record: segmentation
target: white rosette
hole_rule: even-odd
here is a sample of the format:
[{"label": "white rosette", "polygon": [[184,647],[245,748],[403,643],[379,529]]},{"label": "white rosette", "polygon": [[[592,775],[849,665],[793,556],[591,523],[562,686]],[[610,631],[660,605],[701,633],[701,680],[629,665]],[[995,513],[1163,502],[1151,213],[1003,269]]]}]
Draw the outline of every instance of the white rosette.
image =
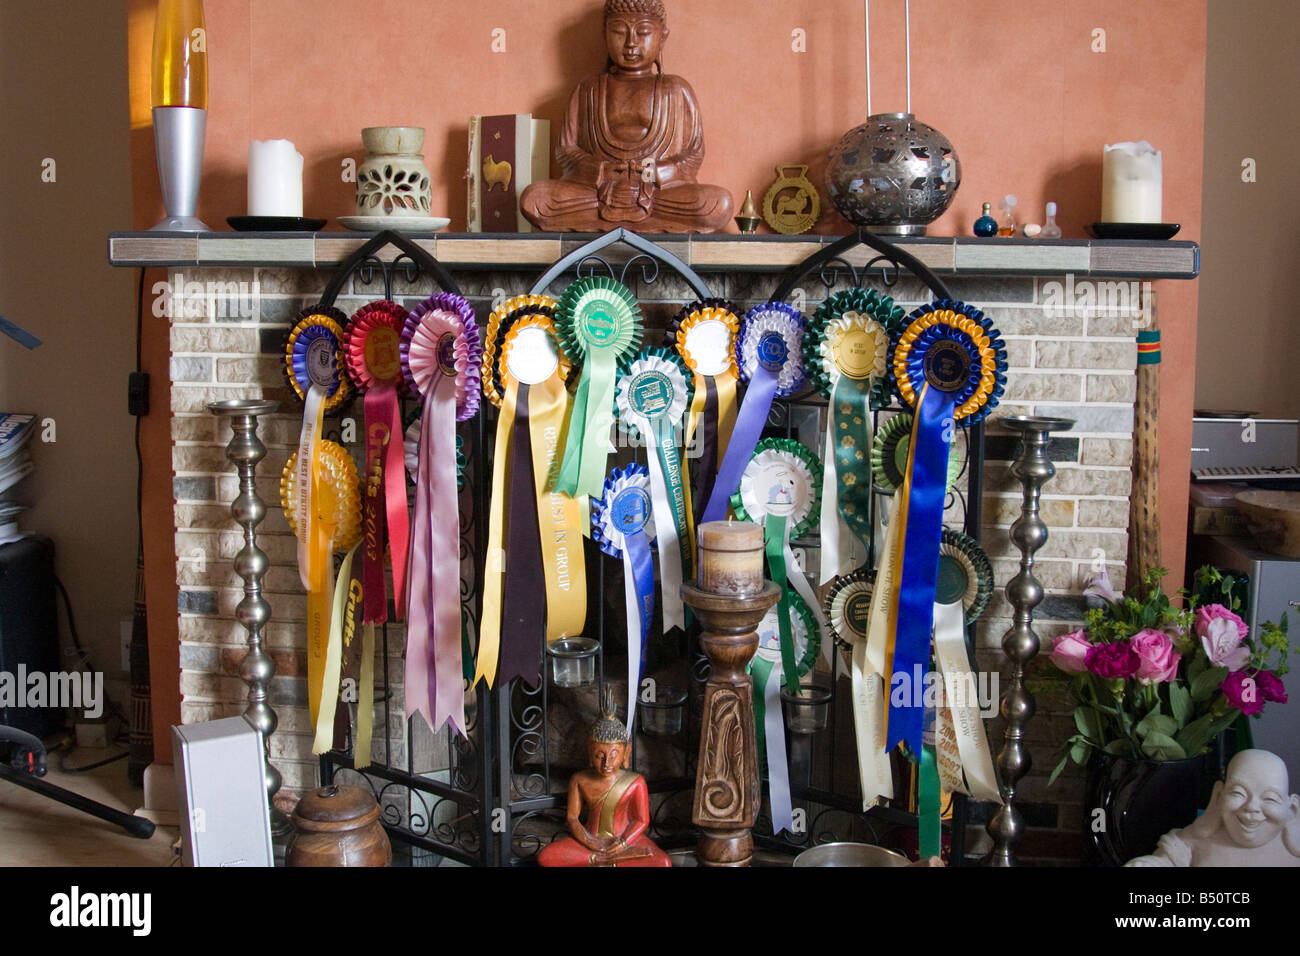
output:
[{"label": "white rosette", "polygon": [[[743,472],[737,496],[741,505],[737,512],[762,525],[768,515],[785,516],[785,538],[782,544],[788,580],[810,608],[823,635],[827,632],[827,624],[818,599],[806,575],[796,562],[790,539],[809,523],[816,503],[816,478],[810,465],[811,453],[799,446],[802,453],[809,456],[808,460],[783,448],[759,448]],[[831,660],[830,641],[821,640],[823,658],[830,664]]]},{"label": "white rosette", "polygon": [[680,591],[683,577],[689,575],[692,559],[689,522],[686,501],[686,478],[676,441],[688,404],[688,385],[680,364],[662,355],[649,351],[633,361],[618,381],[616,402],[619,420],[632,426],[646,443],[655,528],[659,531],[662,626],[665,635],[672,627],[685,627],[685,614]]},{"label": "white rosette", "polygon": [[[885,327],[873,318],[855,311],[850,311],[826,325],[819,349],[822,370],[830,385],[830,398],[827,410],[826,441],[823,458],[824,470],[820,520],[821,558],[820,584],[826,584],[835,576],[848,573],[861,563],[854,552],[857,536],[852,533],[840,511],[837,468],[834,453],[837,434],[834,422],[836,388],[844,374],[836,355],[836,346],[855,330],[861,330],[874,338],[874,347],[869,354],[861,357],[857,371],[865,372],[865,379],[872,382],[882,379],[888,374],[889,335]],[[869,406],[864,410],[865,434],[857,436],[865,453],[869,456],[872,445],[872,426]],[[870,481],[869,460],[862,477]]]}]

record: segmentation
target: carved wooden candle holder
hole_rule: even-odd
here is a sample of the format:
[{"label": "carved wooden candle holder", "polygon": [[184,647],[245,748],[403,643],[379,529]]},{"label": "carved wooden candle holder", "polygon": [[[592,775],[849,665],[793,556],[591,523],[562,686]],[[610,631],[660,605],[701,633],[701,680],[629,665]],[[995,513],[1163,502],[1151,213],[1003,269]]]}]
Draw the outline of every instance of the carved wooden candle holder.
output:
[{"label": "carved wooden candle holder", "polygon": [[759,592],[745,596],[711,593],[686,582],[681,590],[684,602],[693,609],[702,627],[699,644],[710,662],[710,675],[705,691],[692,820],[699,829],[698,860],[702,866],[749,866],[753,855],[752,829],[762,802],[752,697],[752,683],[746,669],[760,642],[755,631],[768,609],[780,599],[780,589],[769,580]]}]

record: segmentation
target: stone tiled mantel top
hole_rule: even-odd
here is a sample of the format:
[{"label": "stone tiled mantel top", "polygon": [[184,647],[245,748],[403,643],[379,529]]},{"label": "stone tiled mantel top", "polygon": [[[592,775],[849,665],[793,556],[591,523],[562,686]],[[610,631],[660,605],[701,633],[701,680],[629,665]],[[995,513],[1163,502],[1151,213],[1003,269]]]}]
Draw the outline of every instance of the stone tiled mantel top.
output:
[{"label": "stone tiled mantel top", "polygon": [[[891,238],[939,275],[979,276],[1068,274],[1135,279],[1195,279],[1199,272],[1199,245],[1188,241],[978,239],[973,237]],[[111,265],[127,267],[195,266],[254,266],[332,268],[361,246],[372,234],[350,232],[165,234],[150,232],[116,232],[109,235],[108,255]],[[779,272],[843,237],[815,235],[789,236],[720,234],[705,236],[647,236],[697,270]],[[411,235],[416,242],[450,269],[541,270],[590,239],[593,235],[540,233],[509,235],[431,233]],[[859,245],[845,257],[850,264],[859,267],[875,256],[875,251]],[[611,258],[619,258],[618,249],[610,249]]]}]

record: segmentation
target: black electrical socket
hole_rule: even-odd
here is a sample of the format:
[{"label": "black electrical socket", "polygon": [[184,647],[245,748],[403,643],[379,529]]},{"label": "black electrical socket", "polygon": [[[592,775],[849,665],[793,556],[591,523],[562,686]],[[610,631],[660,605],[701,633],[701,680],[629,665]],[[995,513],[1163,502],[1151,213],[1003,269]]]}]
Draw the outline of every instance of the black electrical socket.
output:
[{"label": "black electrical socket", "polygon": [[149,374],[142,372],[132,372],[129,377],[128,392],[128,411],[131,416],[141,417],[149,414]]}]

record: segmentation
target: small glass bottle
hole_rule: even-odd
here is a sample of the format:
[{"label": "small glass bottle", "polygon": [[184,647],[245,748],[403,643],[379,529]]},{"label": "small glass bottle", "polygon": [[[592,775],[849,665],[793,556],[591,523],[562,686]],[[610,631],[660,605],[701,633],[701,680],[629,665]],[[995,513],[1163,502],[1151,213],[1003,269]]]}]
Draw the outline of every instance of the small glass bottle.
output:
[{"label": "small glass bottle", "polygon": [[991,204],[987,202],[983,203],[982,215],[977,219],[973,225],[973,234],[978,237],[992,237],[997,235],[998,231],[998,225],[991,215]]},{"label": "small glass bottle", "polygon": [[1013,237],[1016,232],[1016,221],[1012,210],[1018,202],[1016,195],[1008,194],[999,205],[1002,213],[997,234],[1002,237]]},{"label": "small glass bottle", "polygon": [[1046,205],[1046,221],[1041,229],[1040,237],[1046,239],[1058,239],[1062,237],[1062,231],[1056,223],[1055,219],[1057,212],[1057,204],[1049,201]]}]

